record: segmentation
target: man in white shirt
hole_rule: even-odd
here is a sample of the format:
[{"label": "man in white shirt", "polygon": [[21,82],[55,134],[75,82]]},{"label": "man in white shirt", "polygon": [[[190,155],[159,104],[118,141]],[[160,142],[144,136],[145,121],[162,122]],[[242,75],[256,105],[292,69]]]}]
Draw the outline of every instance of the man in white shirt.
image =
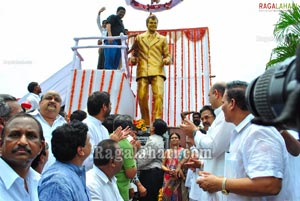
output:
[{"label": "man in white shirt", "polygon": [[[89,129],[90,141],[93,149],[99,142],[106,139],[109,139],[109,133],[107,129],[102,125],[102,123],[107,116],[109,116],[111,109],[110,95],[106,92],[102,92],[96,91],[91,94],[88,98],[87,105],[88,115],[86,119],[82,122],[86,123]],[[84,164],[87,171],[93,167],[93,151],[92,151],[88,158],[84,161]]]},{"label": "man in white shirt", "polygon": [[49,146],[49,153],[48,160],[45,165],[43,171],[45,170],[51,165],[55,162],[55,158],[52,153],[51,142],[52,137],[52,133],[57,127],[62,125],[66,122],[64,118],[59,113],[61,106],[62,99],[58,92],[54,91],[47,91],[49,92],[45,93],[41,100],[39,104],[39,109],[32,112],[31,115],[32,115],[40,122],[42,126],[45,139]]},{"label": "man in white shirt", "polygon": [[94,150],[94,164],[92,169],[88,171],[86,176],[87,188],[89,189],[92,201],[106,201],[110,200],[119,201],[123,201],[118,189],[116,181],[117,181],[115,175],[121,170],[123,163],[122,152],[117,142],[111,139],[107,139],[102,141],[98,144]]},{"label": "man in white shirt", "polygon": [[29,95],[26,99],[26,100],[30,102],[31,106],[32,107],[28,110],[30,111],[34,111],[34,110],[39,108],[39,103],[41,99],[39,95],[40,95],[42,91],[40,85],[36,82],[31,82],[29,83],[27,88],[30,94]]},{"label": "man in white shirt", "polygon": [[290,178],[288,168],[288,155],[283,138],[277,130],[273,127],[262,126],[251,123],[253,116],[247,108],[245,96],[245,92],[247,87],[247,83],[240,81],[234,81],[227,84],[223,100],[222,109],[224,112],[226,122],[232,122],[236,126],[231,137],[229,150],[226,154],[225,165],[225,177],[219,177],[207,172],[201,172],[202,178],[197,181],[201,188],[206,191],[211,192],[221,191],[225,194],[227,199],[231,201],[237,200],[241,201],[245,200],[266,200],[275,201],[290,200],[289,186]]},{"label": "man in white shirt", "polygon": [[[191,121],[185,119],[183,124],[180,125],[181,128],[186,135],[191,138],[194,138],[195,146],[200,150],[204,150],[203,153],[210,153],[210,156],[204,156],[200,155],[200,159],[204,159],[204,171],[210,172],[215,175],[222,176],[224,175],[224,170],[225,152],[228,151],[229,146],[230,142],[230,137],[232,132],[234,128],[234,125],[225,121],[224,114],[221,108],[223,95],[225,91],[226,83],[220,82],[214,84],[211,88],[209,92],[209,100],[216,116],[215,120],[213,122],[207,132],[207,135],[200,132],[198,127],[194,125]],[[221,191],[216,193],[203,193],[203,200],[220,200],[222,197]]]},{"label": "man in white shirt", "polygon": [[[100,92],[95,90],[88,98],[87,105],[88,114],[87,118],[82,121],[86,123],[89,129],[90,140],[92,147],[94,147],[103,140],[111,138],[117,141],[117,142],[122,139],[126,138],[128,134],[130,129],[124,129],[123,132],[121,127],[118,128],[110,135],[106,127],[102,123],[110,114],[111,109],[110,94],[104,91]],[[84,165],[87,171],[93,167],[93,153],[92,151],[88,158],[84,161]]]},{"label": "man in white shirt", "polygon": [[25,113],[19,113],[7,121],[3,129],[0,143],[2,150],[2,155],[0,159],[0,165],[1,169],[0,174],[0,201],[14,201],[18,200],[27,201],[38,201],[38,197],[37,188],[40,175],[30,167],[33,160],[41,151],[45,144],[43,140],[44,138],[42,128],[39,122],[29,114]]}]

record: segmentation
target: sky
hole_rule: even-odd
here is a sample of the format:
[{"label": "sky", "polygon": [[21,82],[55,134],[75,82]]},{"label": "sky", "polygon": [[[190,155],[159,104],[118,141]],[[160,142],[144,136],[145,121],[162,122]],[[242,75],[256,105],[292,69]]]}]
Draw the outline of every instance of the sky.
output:
[{"label": "sky", "polygon": [[[20,98],[27,93],[27,86],[29,82],[34,81],[41,83],[57,71],[72,61],[73,55],[71,47],[75,45],[73,38],[77,37],[100,36],[96,22],[97,12],[103,5],[107,8],[101,15],[103,19],[116,12],[117,6],[123,6],[127,9],[123,21],[126,28],[133,31],[146,30],[145,20],[150,13],[134,9],[123,0],[54,0],[50,1],[38,0],[12,0],[0,2],[0,23],[1,27],[0,42],[0,93],[8,93]],[[207,1],[193,0],[184,0],[175,7],[169,10],[155,13],[159,19],[158,29],[171,29],[205,27],[209,29],[212,74],[216,76],[212,81],[229,81],[238,79],[250,82],[263,73],[271,54],[271,50],[276,46],[273,36],[274,25],[279,19],[279,9],[274,8],[274,5],[278,7],[281,3],[292,3],[288,0],[276,0],[271,2],[255,0],[248,1],[230,0],[226,1],[214,0]],[[83,63],[83,68],[89,68],[96,69],[98,56],[96,50],[83,52],[83,57],[95,59],[86,59]],[[150,0],[137,0],[142,3],[150,3]],[[266,5],[263,9],[259,5]],[[268,5],[273,7],[268,9]]]}]

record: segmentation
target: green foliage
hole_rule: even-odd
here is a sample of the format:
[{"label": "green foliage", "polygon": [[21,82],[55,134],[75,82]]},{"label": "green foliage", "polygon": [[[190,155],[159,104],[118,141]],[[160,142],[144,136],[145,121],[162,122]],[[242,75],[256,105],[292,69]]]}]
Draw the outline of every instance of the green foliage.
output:
[{"label": "green foliage", "polygon": [[292,8],[292,9],[284,11],[280,11],[279,18],[278,22],[275,25],[273,33],[275,38],[278,45],[277,47],[272,50],[272,55],[270,60],[267,64],[267,68],[272,66],[277,63],[281,62],[290,57],[295,55],[296,51],[297,44],[299,44],[300,42],[300,8],[297,4],[293,3]]}]

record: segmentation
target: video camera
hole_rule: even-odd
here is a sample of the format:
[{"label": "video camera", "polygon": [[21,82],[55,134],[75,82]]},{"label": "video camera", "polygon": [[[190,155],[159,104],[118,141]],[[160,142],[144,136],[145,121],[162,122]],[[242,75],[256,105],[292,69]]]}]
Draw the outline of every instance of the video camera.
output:
[{"label": "video camera", "polygon": [[300,52],[298,47],[296,55],[268,69],[261,75],[252,81],[247,88],[246,93],[246,98],[247,106],[250,111],[255,117],[252,121],[252,123],[263,125],[270,125],[286,129],[292,129],[298,131],[300,130]]}]

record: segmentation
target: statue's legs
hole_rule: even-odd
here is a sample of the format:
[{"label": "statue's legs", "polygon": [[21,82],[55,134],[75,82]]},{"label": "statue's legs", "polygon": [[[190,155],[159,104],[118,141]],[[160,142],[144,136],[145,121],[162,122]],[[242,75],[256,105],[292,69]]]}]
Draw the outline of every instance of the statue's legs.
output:
[{"label": "statue's legs", "polygon": [[164,78],[160,76],[153,76],[151,80],[151,84],[153,96],[153,111],[152,122],[156,119],[161,119],[163,114],[163,105],[164,87]]},{"label": "statue's legs", "polygon": [[150,76],[152,77],[144,78],[139,78],[137,82],[138,86],[137,90],[140,109],[142,117],[145,121],[146,126],[150,126],[150,117],[148,99],[149,101],[149,85],[151,85],[153,96],[153,110],[152,123],[155,119],[160,118],[162,118],[163,110],[163,105],[164,85],[164,78],[160,76]]},{"label": "statue's legs", "polygon": [[148,102],[149,92],[149,82],[148,78],[139,78],[137,81],[137,88],[138,100],[140,108],[142,119],[144,119],[146,125],[149,126],[150,126],[150,118]]}]

